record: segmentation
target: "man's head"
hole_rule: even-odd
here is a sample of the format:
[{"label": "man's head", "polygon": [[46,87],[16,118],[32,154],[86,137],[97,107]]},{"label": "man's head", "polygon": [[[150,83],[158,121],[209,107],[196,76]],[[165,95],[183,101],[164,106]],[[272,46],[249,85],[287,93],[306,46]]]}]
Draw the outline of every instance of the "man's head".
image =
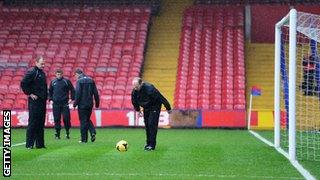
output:
[{"label": "man's head", "polygon": [[143,84],[143,82],[141,78],[139,77],[135,77],[134,79],[133,77],[132,84],[134,89],[139,91],[141,88]]},{"label": "man's head", "polygon": [[43,57],[41,56],[40,56],[36,58],[35,63],[36,67],[38,67],[40,69],[44,69],[45,61]]},{"label": "man's head", "polygon": [[80,75],[84,73],[83,72],[81,69],[76,69],[75,74],[75,75],[78,79]]},{"label": "man's head", "polygon": [[61,79],[63,75],[63,71],[61,69],[57,69],[55,74],[57,79]]}]

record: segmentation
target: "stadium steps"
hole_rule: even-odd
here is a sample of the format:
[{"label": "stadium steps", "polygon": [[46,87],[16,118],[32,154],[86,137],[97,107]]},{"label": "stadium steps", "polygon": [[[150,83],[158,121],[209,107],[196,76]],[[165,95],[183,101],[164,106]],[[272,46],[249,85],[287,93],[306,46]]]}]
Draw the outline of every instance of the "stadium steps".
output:
[{"label": "stadium steps", "polygon": [[174,93],[176,81],[177,61],[178,56],[179,52],[179,47],[182,18],[182,13],[186,7],[192,5],[193,1],[191,0],[181,0],[177,1],[167,0],[163,0],[159,16],[154,17],[151,28],[149,32],[148,48],[145,59],[142,77],[143,75],[144,80],[148,81],[156,86],[165,97],[167,98],[171,105],[173,105]]},{"label": "stadium steps", "polygon": [[[254,85],[261,87],[262,91],[262,95],[259,97],[253,97],[253,110],[273,110],[274,106],[274,48],[274,44],[255,44],[251,43],[246,45],[246,63],[247,85],[247,102],[249,102],[250,93],[250,88]],[[306,104],[310,103],[314,106],[318,108],[319,104],[317,97],[313,96],[303,96],[303,94],[298,88],[296,89],[297,99],[297,105],[302,104]],[[297,119],[304,119],[309,112],[303,109],[297,110]],[[297,87],[300,85],[303,80],[302,76],[297,76]],[[281,107],[284,108],[284,101],[281,100]],[[297,65],[302,63],[298,60]],[[247,104],[249,107],[249,103]]]},{"label": "stadium steps", "polygon": [[[254,97],[252,109],[257,110],[273,110],[274,100],[274,44],[246,44],[246,63],[247,85],[247,102],[249,102],[250,93],[250,89],[253,85],[257,85],[261,87],[262,91],[262,96],[258,97]],[[320,105],[319,99],[315,96],[304,96],[302,92],[297,88],[296,91],[297,97],[296,95],[297,112],[296,110],[297,129],[302,128],[303,129],[308,128],[312,131],[314,127],[319,127],[320,123],[319,116],[320,114],[318,108]],[[300,85],[303,80],[302,76],[297,76],[297,87]],[[281,100],[281,108],[284,109],[284,102],[285,101]],[[301,59],[297,59],[297,65],[301,63]],[[302,108],[303,106],[308,108]]]},{"label": "stadium steps", "polygon": [[[256,85],[260,87],[262,91],[262,95],[259,97],[254,97],[253,104],[252,108],[256,110],[272,110],[274,106],[273,100],[274,94],[274,44],[262,44],[248,43],[246,46],[246,71],[247,79],[247,102],[249,102],[250,95],[250,91],[252,86]],[[250,103],[247,103],[248,108]]]}]

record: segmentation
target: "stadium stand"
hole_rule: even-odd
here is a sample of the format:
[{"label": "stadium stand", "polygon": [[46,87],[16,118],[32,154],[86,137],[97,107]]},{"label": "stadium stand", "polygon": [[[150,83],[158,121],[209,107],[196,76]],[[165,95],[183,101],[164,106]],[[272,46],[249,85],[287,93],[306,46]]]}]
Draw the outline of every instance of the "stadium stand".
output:
[{"label": "stadium stand", "polygon": [[183,22],[180,45],[180,52],[179,57],[177,79],[174,102],[175,108],[182,109],[204,109],[227,110],[241,110],[245,109],[245,84],[244,49],[244,35],[243,29],[244,15],[242,7],[220,6],[193,6],[184,12]]},{"label": "stadium stand", "polygon": [[[272,112],[274,107],[273,98],[274,100],[274,30],[274,24],[287,14],[290,8],[288,4],[287,5],[275,4],[265,5],[255,4],[251,6],[252,23],[251,30],[251,43],[246,44],[246,57],[247,89],[247,100],[249,100],[249,96],[250,88],[254,85],[260,86],[262,90],[262,94],[260,97],[256,97],[254,103],[254,109],[259,110],[266,111],[268,110]],[[308,4],[308,2],[304,2],[304,5],[298,4],[293,7],[300,11],[312,13],[320,13],[320,8],[318,4],[317,6]],[[269,16],[265,16],[266,13]]]},{"label": "stadium stand", "polygon": [[274,44],[262,43],[251,43],[247,44],[246,57],[246,71],[247,79],[246,77],[247,83],[247,101],[249,101],[251,89],[252,86],[259,86],[262,90],[261,96],[255,97],[253,101],[254,105],[253,108],[256,110],[273,110],[274,104],[273,98],[274,96]]},{"label": "stadium stand", "polygon": [[[289,10],[289,6],[287,5],[280,5],[276,4],[278,5],[255,5],[251,6],[252,20],[251,42],[258,43],[274,43],[274,24],[279,21],[279,19],[287,14]],[[269,14],[266,17],[265,14]]]},{"label": "stadium stand", "polygon": [[131,78],[140,75],[142,64],[144,60],[144,52],[149,26],[151,11],[149,7],[143,6],[138,6],[105,8],[93,8],[89,7],[79,8],[62,8],[58,7],[50,8],[3,7],[0,8],[0,23],[1,27],[0,34],[0,86],[1,108],[16,109],[22,109],[27,107],[26,97],[19,88],[19,84],[23,76],[28,68],[33,65],[33,59],[38,55],[43,55],[46,60],[46,64],[45,71],[47,72],[48,82],[54,78],[54,70],[57,68],[62,68],[66,77],[70,78],[74,84],[75,80],[73,73],[76,68],[82,68],[87,74],[95,79],[99,91],[101,95],[101,108],[110,109],[122,109],[131,108],[130,96],[131,94]]},{"label": "stadium stand", "polygon": [[195,0],[194,3],[195,4],[199,5],[200,4],[204,5],[205,4],[209,5],[210,4],[230,5],[235,5],[235,4],[239,5],[256,4],[287,4],[291,5],[302,4],[317,4],[318,2],[318,0]]},{"label": "stadium stand", "polygon": [[160,12],[158,12],[162,15],[153,17],[153,21],[148,38],[148,49],[146,52],[146,60],[143,67],[143,78],[147,81],[152,82],[163,94],[168,100],[172,104],[173,104],[177,70],[177,59],[179,52],[180,35],[182,22],[182,16],[184,11],[186,7],[191,6],[193,2],[192,0],[178,1],[166,0],[162,0],[162,6]]},{"label": "stadium stand", "polygon": [[153,14],[157,14],[160,8],[161,0],[108,0],[4,0],[4,4],[8,6],[28,6],[35,7],[33,6],[50,7],[65,7],[72,6],[72,7],[76,6],[81,7],[88,6],[92,7],[119,6],[135,6],[139,5],[148,6],[150,7]]}]

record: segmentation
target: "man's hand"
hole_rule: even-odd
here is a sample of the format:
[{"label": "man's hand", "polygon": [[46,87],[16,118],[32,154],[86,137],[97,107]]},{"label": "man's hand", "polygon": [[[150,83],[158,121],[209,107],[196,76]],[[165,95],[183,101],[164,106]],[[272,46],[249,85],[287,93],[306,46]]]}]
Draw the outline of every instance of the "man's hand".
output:
[{"label": "man's hand", "polygon": [[34,100],[37,100],[38,98],[36,95],[32,94],[28,95]]}]

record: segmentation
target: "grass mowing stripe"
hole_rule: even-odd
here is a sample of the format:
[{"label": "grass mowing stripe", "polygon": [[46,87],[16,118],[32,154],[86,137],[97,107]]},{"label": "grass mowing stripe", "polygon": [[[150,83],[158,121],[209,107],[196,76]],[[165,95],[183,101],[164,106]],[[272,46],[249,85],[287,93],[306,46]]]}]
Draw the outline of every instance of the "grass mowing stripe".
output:
[{"label": "grass mowing stripe", "polygon": [[[108,175],[102,173],[108,173],[110,179],[119,179],[121,175],[131,174],[133,179],[141,179],[148,178],[148,175],[155,175],[155,178],[160,177],[172,179],[176,174],[179,178],[190,179],[199,178],[199,179],[219,177],[247,179],[251,178],[255,179],[264,178],[303,178],[290,164],[283,156],[261,142],[256,140],[248,131],[238,130],[186,129],[159,129],[156,150],[152,152],[145,152],[143,149],[145,141],[145,133],[144,129],[97,129],[97,139],[95,143],[79,144],[79,129],[73,129],[71,139],[54,140],[54,129],[46,129],[46,149],[38,149],[26,150],[26,148],[20,146],[12,149],[12,177],[18,179],[40,179],[42,173],[45,179],[54,179],[48,175],[62,174],[58,178],[65,174],[67,179],[78,179],[81,174],[86,174],[93,175],[85,177],[95,179],[108,178]],[[121,138],[129,142],[129,148],[127,152],[121,153],[116,150],[115,145]],[[24,129],[14,129],[16,141],[24,139],[25,133]],[[119,176],[111,175],[118,174]]]},{"label": "grass mowing stripe", "polygon": [[304,179],[302,178],[295,177],[271,176],[245,176],[225,175],[205,174],[165,174],[161,173],[157,174],[151,174],[131,173],[126,174],[116,173],[45,173],[31,174],[26,173],[24,174],[14,174],[17,176],[36,176],[34,175],[41,176],[121,176],[125,177],[132,176],[139,176],[158,177],[205,177],[209,177],[228,178],[237,178],[235,177],[241,178],[264,179]]}]

